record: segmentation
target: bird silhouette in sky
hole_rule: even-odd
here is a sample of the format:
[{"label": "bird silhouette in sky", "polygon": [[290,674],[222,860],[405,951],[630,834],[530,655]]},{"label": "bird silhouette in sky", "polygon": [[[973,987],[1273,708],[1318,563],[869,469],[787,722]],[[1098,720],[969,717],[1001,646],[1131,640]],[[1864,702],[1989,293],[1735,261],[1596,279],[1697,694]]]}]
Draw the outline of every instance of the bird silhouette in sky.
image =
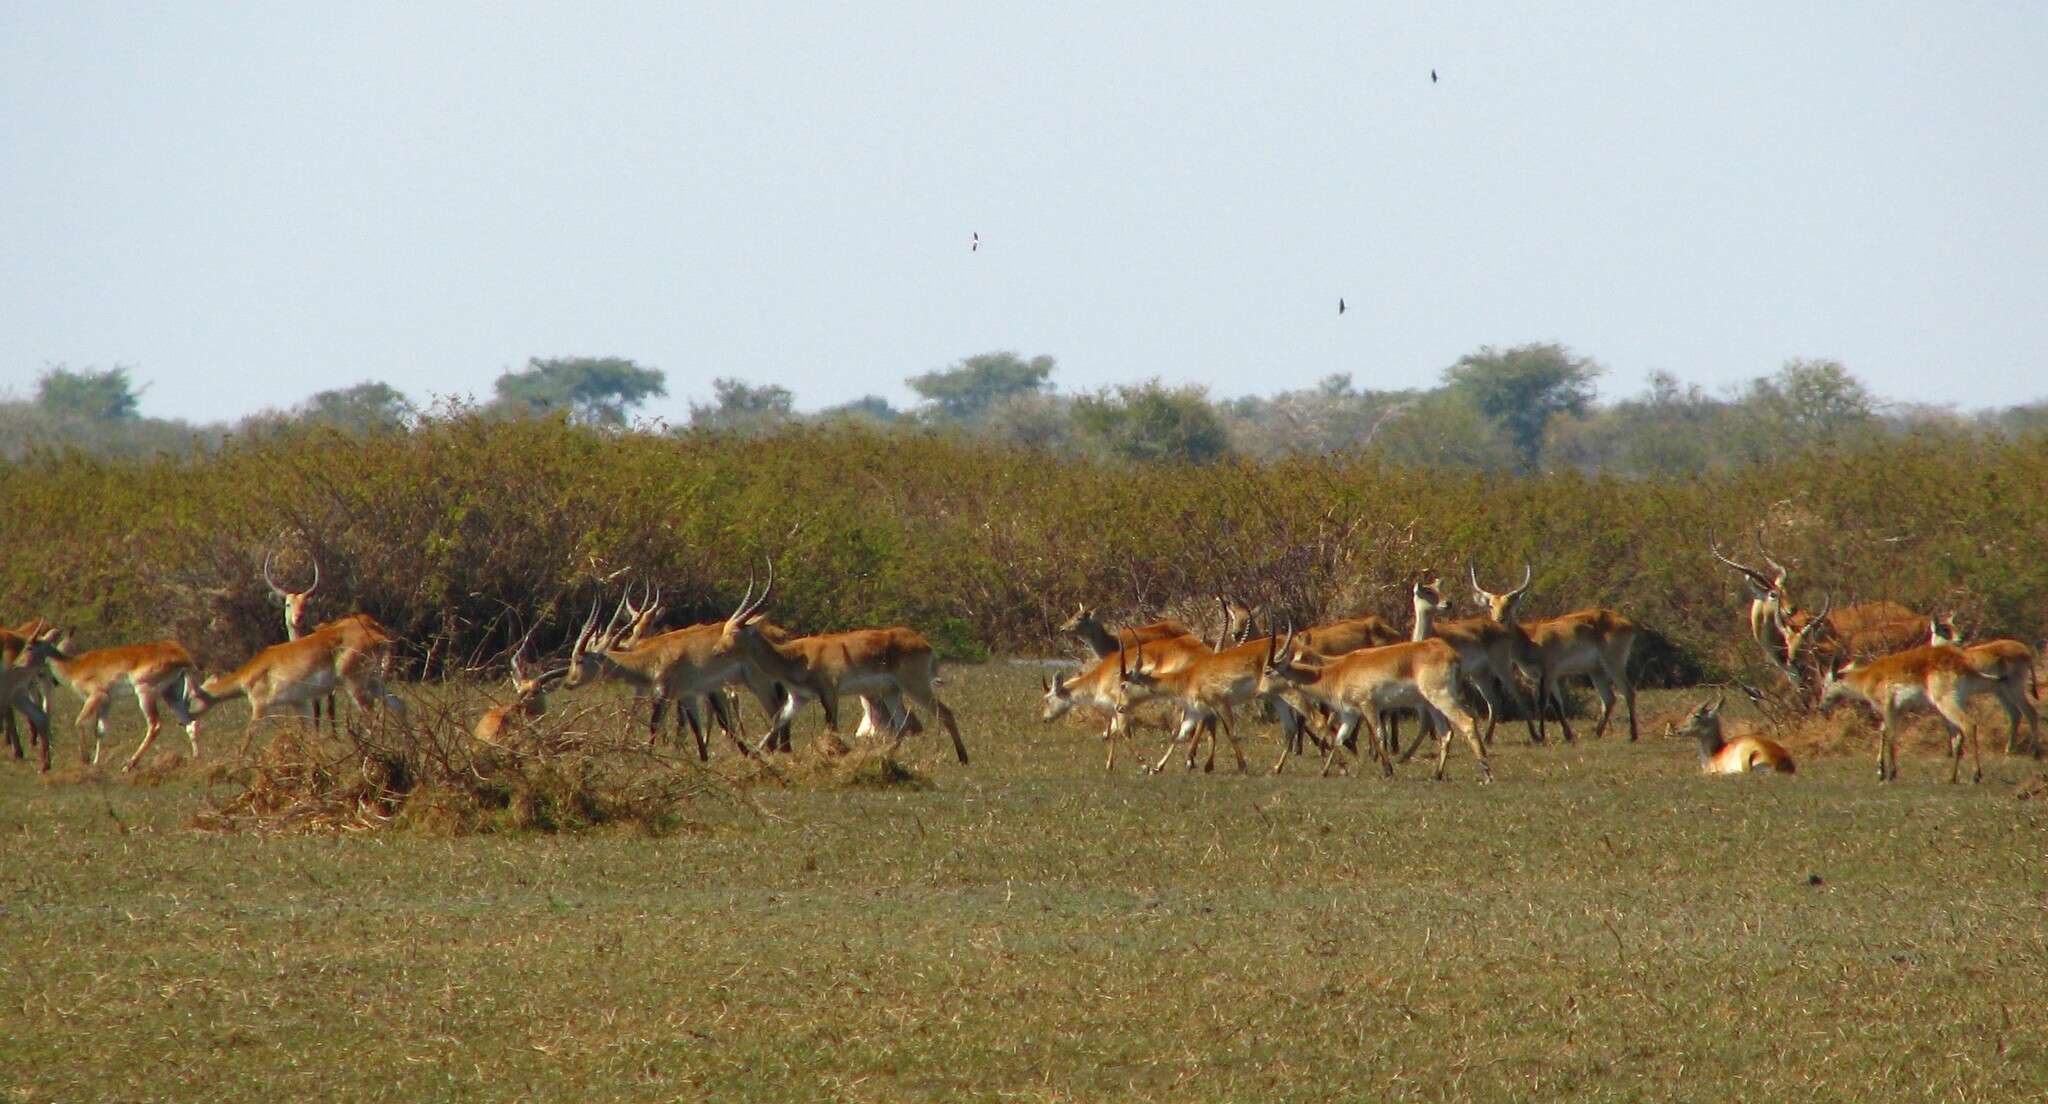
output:
[{"label": "bird silhouette in sky", "polygon": [[1339,302],[1338,312],[1340,316],[1347,310],[1344,299],[1340,297]]},{"label": "bird silhouette in sky", "polygon": [[979,240],[978,237],[978,232],[973,232],[971,236],[971,245],[970,252],[978,251]]},{"label": "bird silhouette in sky", "polygon": [[1431,77],[1432,83],[1438,83],[1438,75],[1436,70],[1432,69],[1430,73]]}]

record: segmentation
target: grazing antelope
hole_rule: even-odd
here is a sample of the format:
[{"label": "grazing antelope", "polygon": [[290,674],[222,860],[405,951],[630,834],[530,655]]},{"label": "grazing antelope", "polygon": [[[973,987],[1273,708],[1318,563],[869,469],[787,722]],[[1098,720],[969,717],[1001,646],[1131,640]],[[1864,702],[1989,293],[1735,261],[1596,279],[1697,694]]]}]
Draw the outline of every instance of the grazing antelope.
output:
[{"label": "grazing antelope", "polygon": [[[1041,722],[1051,722],[1078,706],[1107,714],[1103,736],[1107,749],[1106,770],[1114,770],[1117,738],[1128,738],[1134,727],[1153,726],[1171,731],[1177,720],[1169,710],[1138,710],[1127,714],[1118,710],[1116,695],[1122,650],[1109,657],[1099,658],[1071,677],[1050,679],[1040,676],[1045,699]],[[1191,635],[1151,641],[1133,648],[1133,654],[1143,653],[1156,670],[1176,670],[1194,656],[1208,651]]]},{"label": "grazing antelope", "polygon": [[1966,658],[1981,673],[1997,679],[1996,695],[2008,718],[2009,728],[2006,754],[2015,753],[2022,717],[2028,722],[2034,757],[2042,756],[2039,715],[2028,695],[2040,696],[2035,677],[2035,653],[2027,644],[2015,639],[2006,638],[1963,646],[1951,618],[1930,620],[1928,644],[1960,646]]},{"label": "grazing antelope", "polygon": [[560,681],[567,673],[567,668],[544,669],[527,667],[523,661],[523,652],[532,634],[531,629],[526,637],[521,640],[511,656],[511,678],[516,698],[511,704],[496,706],[486,711],[475,724],[472,735],[480,742],[495,745],[501,744],[511,735],[545,713],[547,709],[546,692],[549,684]]},{"label": "grazing antelope", "polygon": [[960,764],[970,761],[953,714],[933,690],[936,660],[932,647],[920,633],[905,627],[869,629],[776,640],[763,630],[764,615],[758,612],[773,587],[773,571],[759,599],[753,599],[752,588],[722,626],[711,654],[719,658],[739,656],[765,676],[784,685],[791,695],[778,716],[785,723],[792,718],[805,696],[817,698],[824,712],[828,733],[838,736],[838,703],[843,695],[870,696],[885,706],[892,727],[891,740],[900,742],[907,734],[911,717],[903,699],[932,711],[950,736]]},{"label": "grazing antelope", "polygon": [[378,704],[404,718],[406,704],[386,687],[384,680],[394,642],[381,624],[366,614],[357,614],[327,622],[296,640],[265,647],[231,672],[207,678],[195,691],[201,713],[233,698],[245,696],[250,706],[241,753],[248,754],[258,723],[286,708],[311,720],[313,701],[345,688],[358,710],[366,714]]},{"label": "grazing antelope", "polygon": [[132,769],[160,732],[159,705],[168,705],[187,730],[194,758],[200,757],[197,717],[204,705],[195,706],[187,699],[196,693],[194,659],[183,646],[171,640],[100,649],[72,655],[52,630],[30,640],[16,662],[16,668],[45,672],[85,700],[76,720],[80,761],[86,763],[85,740],[87,725],[93,729],[93,749],[89,762],[96,765],[100,761],[105,737],[104,714],[112,694],[124,685],[131,687],[146,721],[145,737],[121,769]]},{"label": "grazing antelope", "polygon": [[[1268,653],[1257,684],[1260,692],[1273,692],[1285,687],[1321,703],[1340,718],[1342,729],[1331,738],[1331,757],[1349,734],[1360,726],[1372,729],[1367,713],[1380,714],[1396,709],[1413,709],[1440,732],[1435,778],[1443,780],[1453,731],[1463,736],[1475,754],[1483,782],[1491,780],[1490,764],[1475,721],[1457,699],[1457,687],[1464,677],[1457,649],[1444,640],[1431,639],[1364,648],[1331,659],[1305,652],[1291,639]],[[1391,778],[1394,769],[1381,739],[1374,733],[1369,738],[1384,773]]]},{"label": "grazing antelope", "polygon": [[1509,631],[1516,666],[1531,674],[1536,684],[1536,739],[1543,741],[1547,704],[1554,704],[1567,743],[1576,739],[1565,714],[1561,685],[1563,679],[1576,674],[1589,678],[1603,704],[1595,730],[1596,738],[1604,735],[1612,715],[1618,686],[1629,708],[1629,740],[1637,740],[1636,690],[1626,668],[1638,631],[1631,621],[1610,609],[1591,608],[1548,619],[1525,623],[1517,620],[1517,608],[1532,579],[1532,565],[1525,564],[1525,579],[1513,590],[1497,594],[1482,587],[1476,577],[1476,565],[1467,565],[1476,600],[1487,606],[1491,618]]},{"label": "grazing antelope", "polygon": [[1951,783],[1957,782],[1966,739],[1973,759],[1973,782],[1981,781],[1982,774],[1976,724],[1968,710],[1968,699],[1979,694],[1996,694],[2000,679],[1979,672],[1960,648],[1948,645],[1925,645],[1865,662],[1854,662],[1827,672],[1818,705],[1823,716],[1829,715],[1836,704],[1845,699],[1860,699],[1881,713],[1878,753],[1879,780],[1888,782],[1897,778],[1895,726],[1899,715],[1910,706],[1926,705],[1935,711],[1949,732],[1952,757]]},{"label": "grazing antelope", "polygon": [[1725,703],[1725,694],[1712,703],[1702,702],[1687,714],[1679,725],[1667,725],[1666,738],[1691,738],[1697,742],[1702,773],[1711,774],[1741,774],[1766,770],[1789,774],[1797,771],[1790,752],[1776,741],[1752,735],[1740,736],[1731,741],[1723,738],[1720,710]]}]

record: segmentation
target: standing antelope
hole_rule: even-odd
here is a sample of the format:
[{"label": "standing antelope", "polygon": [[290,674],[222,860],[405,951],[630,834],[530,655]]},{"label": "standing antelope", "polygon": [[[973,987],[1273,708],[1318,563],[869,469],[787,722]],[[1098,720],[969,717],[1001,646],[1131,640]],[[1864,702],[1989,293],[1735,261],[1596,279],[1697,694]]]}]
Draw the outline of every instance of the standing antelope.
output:
[{"label": "standing antelope", "polygon": [[[1441,639],[1458,651],[1462,677],[1479,695],[1488,710],[1483,740],[1490,747],[1499,716],[1503,716],[1503,702],[1520,708],[1514,677],[1514,643],[1507,628],[1488,616],[1443,621],[1439,616],[1449,610],[1450,604],[1439,588],[1439,576],[1433,571],[1421,571],[1412,587],[1414,622],[1411,640]],[[1535,743],[1539,736],[1532,718],[1527,718],[1529,739]]]},{"label": "standing antelope", "polygon": [[286,708],[311,720],[315,700],[345,688],[358,710],[366,715],[377,704],[403,718],[407,713],[405,703],[387,688],[384,681],[393,645],[392,638],[375,619],[364,613],[333,620],[296,639],[262,649],[231,672],[207,678],[196,690],[201,713],[235,697],[246,696],[250,705],[241,753],[248,754],[258,723]]},{"label": "standing antelope", "polygon": [[1679,725],[1667,725],[1667,738],[1692,738],[1697,742],[1702,773],[1711,774],[1746,774],[1752,771],[1770,770],[1780,773],[1795,773],[1796,766],[1790,752],[1776,741],[1752,735],[1740,736],[1731,741],[1723,739],[1720,711],[1726,700],[1723,696],[1712,703],[1703,702],[1690,711]]},{"label": "standing antelope", "polygon": [[1964,646],[1951,619],[1930,619],[1928,644],[1960,646],[1966,659],[1981,673],[1997,680],[1996,695],[2008,718],[2009,729],[2006,753],[2011,755],[2016,749],[2021,718],[2028,722],[2034,757],[2042,757],[2039,715],[2028,695],[2039,696],[2035,673],[2035,652],[2017,639],[2005,638]]},{"label": "standing antelope", "polygon": [[1098,659],[1111,657],[1119,650],[1159,640],[1194,636],[1193,631],[1177,620],[1163,620],[1111,632],[1099,618],[1096,609],[1077,604],[1076,611],[1059,626],[1059,633],[1077,636]]},{"label": "standing antelope", "polygon": [[0,628],[0,718],[4,718],[4,734],[15,759],[25,759],[25,751],[17,725],[15,713],[19,712],[28,725],[30,743],[38,749],[38,769],[43,772],[49,771],[50,747],[47,698],[43,691],[44,671],[39,667],[20,665],[20,661],[29,644],[38,634],[23,634]]},{"label": "standing antelope", "polygon": [[[321,575],[317,558],[312,559],[313,577],[308,587],[303,590],[288,589],[280,584],[272,575],[272,563],[275,553],[266,553],[262,567],[263,578],[271,593],[280,603],[288,641],[295,641],[305,634],[311,596],[319,587]],[[335,695],[331,693],[324,698],[325,713],[330,729],[338,726]],[[322,715],[322,701],[316,700],[311,703],[312,723],[317,731]]]},{"label": "standing antelope", "polygon": [[1279,772],[1291,750],[1293,732],[1302,715],[1278,693],[1264,694],[1259,690],[1259,672],[1275,646],[1275,638],[1267,635],[1217,652],[1188,654],[1180,666],[1169,669],[1165,663],[1155,664],[1145,652],[1119,652],[1119,677],[1115,693],[1118,710],[1127,714],[1143,702],[1160,698],[1180,707],[1182,720],[1172,742],[1157,763],[1150,768],[1151,773],[1161,772],[1180,741],[1189,740],[1187,760],[1191,769],[1200,749],[1201,734],[1209,737],[1209,754],[1203,769],[1213,771],[1218,723],[1230,742],[1241,772],[1248,770],[1235,730],[1235,708],[1263,697],[1277,704],[1287,734],[1274,770]]},{"label": "standing antelope", "polygon": [[[1457,688],[1463,676],[1458,650],[1444,640],[1430,639],[1365,648],[1331,659],[1302,652],[1291,637],[1280,648],[1269,651],[1257,684],[1260,692],[1271,692],[1285,686],[1321,703],[1340,718],[1342,728],[1331,739],[1330,757],[1354,729],[1373,726],[1368,714],[1380,714],[1396,709],[1413,709],[1440,732],[1434,778],[1443,780],[1453,731],[1464,737],[1476,756],[1483,782],[1491,780],[1490,764],[1475,721],[1457,699]],[[1384,773],[1391,778],[1394,770],[1382,740],[1374,733],[1369,738]]]},{"label": "standing antelope", "polygon": [[192,656],[183,646],[171,640],[100,649],[72,655],[51,631],[30,640],[16,662],[16,668],[44,671],[85,700],[76,720],[80,761],[86,763],[85,741],[87,725],[93,729],[93,750],[89,761],[95,765],[100,761],[105,737],[104,715],[112,693],[126,685],[132,688],[146,721],[145,737],[121,769],[130,771],[155,740],[161,728],[158,705],[168,705],[186,729],[195,760],[200,756],[197,715],[204,710],[189,703],[196,668]]},{"label": "standing antelope", "polygon": [[[645,622],[644,611],[630,606],[628,597],[601,631],[597,623],[599,608],[594,606],[573,644],[562,688],[575,691],[588,682],[614,680],[631,687],[635,700],[652,699],[649,732],[650,744],[657,738],[665,704],[673,700],[677,708],[675,724],[679,741],[686,723],[693,732],[700,759],[708,759],[707,725],[697,709],[698,700],[709,696],[715,719],[743,753],[753,754],[738,732],[737,719],[725,716],[723,689],[744,675],[743,665],[738,659],[713,655],[723,625],[716,623],[685,627],[635,641],[627,640],[629,631]],[[755,692],[768,693],[765,682]]]},{"label": "standing antelope", "polygon": [[1626,669],[1638,630],[1630,620],[1609,609],[1591,608],[1529,623],[1517,620],[1518,606],[1532,579],[1532,565],[1525,564],[1525,579],[1513,590],[1497,594],[1484,589],[1476,578],[1476,565],[1467,564],[1475,599],[1487,606],[1491,617],[1509,631],[1517,666],[1531,674],[1536,684],[1536,730],[1538,743],[1544,738],[1546,704],[1554,704],[1567,743],[1575,739],[1564,710],[1562,679],[1581,674],[1591,681],[1603,704],[1595,730],[1596,738],[1604,735],[1616,702],[1615,688],[1619,686],[1629,708],[1629,740],[1637,740],[1636,691]]},{"label": "standing antelope", "polygon": [[907,734],[911,716],[904,699],[932,711],[949,735],[961,764],[969,762],[953,713],[933,691],[936,661],[932,646],[921,634],[904,626],[857,630],[776,641],[763,630],[764,615],[758,612],[773,586],[772,570],[767,586],[755,600],[751,589],[722,627],[712,654],[719,657],[740,656],[769,678],[786,686],[791,694],[779,715],[783,722],[792,719],[804,696],[816,697],[825,713],[827,731],[838,736],[838,706],[841,696],[872,697],[885,706],[892,725],[891,740],[900,742]]},{"label": "standing antelope", "polygon": [[1966,739],[1973,759],[1973,782],[1981,781],[1982,774],[1976,724],[1968,710],[1968,699],[1979,694],[1997,693],[1998,679],[1979,672],[1960,648],[1948,645],[1925,645],[1865,662],[1853,662],[1837,670],[1827,672],[1818,705],[1823,716],[1829,715],[1837,702],[1851,698],[1865,701],[1882,714],[1877,757],[1880,782],[1897,780],[1895,725],[1900,714],[1910,706],[1926,705],[1935,711],[1949,732],[1952,757],[1951,783],[1957,782]]}]

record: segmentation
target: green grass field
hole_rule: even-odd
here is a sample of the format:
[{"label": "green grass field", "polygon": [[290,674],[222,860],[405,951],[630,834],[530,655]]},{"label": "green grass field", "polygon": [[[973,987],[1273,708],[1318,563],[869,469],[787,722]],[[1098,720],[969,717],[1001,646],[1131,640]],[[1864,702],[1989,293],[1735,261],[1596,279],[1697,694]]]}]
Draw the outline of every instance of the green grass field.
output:
[{"label": "green grass field", "polygon": [[[2048,1093],[2048,798],[2021,799],[2043,771],[1988,739],[1985,784],[1952,786],[1924,737],[1890,788],[1874,782],[1871,751],[1803,761],[1797,777],[1703,779],[1688,746],[1646,736],[1532,749],[1505,727],[1489,788],[1455,746],[1447,785],[1412,763],[1396,779],[1318,778],[1299,760],[1285,776],[1103,774],[1100,744],[1079,725],[1038,725],[1035,670],[998,665],[946,673],[975,763],[961,768],[931,733],[907,747],[928,789],[751,788],[742,801],[702,800],[682,833],[472,836],[203,834],[183,826],[209,792],[190,770],[157,787],[118,781],[44,784],[23,764],[1,763],[0,1090],[17,1100],[756,1100],[2037,1099]],[[1645,695],[1655,731],[1690,698]],[[124,755],[140,728],[131,704],[114,717]],[[1267,733],[1250,742],[1256,768],[1270,764],[1276,745]],[[214,750],[240,739],[232,719],[209,737]]]}]

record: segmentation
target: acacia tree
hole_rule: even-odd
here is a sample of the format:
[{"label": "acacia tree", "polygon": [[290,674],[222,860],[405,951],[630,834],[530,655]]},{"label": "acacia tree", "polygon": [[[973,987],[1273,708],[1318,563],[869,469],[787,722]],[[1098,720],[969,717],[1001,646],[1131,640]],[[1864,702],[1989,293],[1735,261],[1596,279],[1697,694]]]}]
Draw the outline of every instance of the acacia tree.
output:
[{"label": "acacia tree", "polygon": [[1074,444],[1107,459],[1204,463],[1223,457],[1230,449],[1226,428],[1199,385],[1168,389],[1155,379],[1136,385],[1124,385],[1075,398],[1071,410]]},{"label": "acacia tree", "polygon": [[1554,417],[1583,414],[1594,398],[1593,382],[1604,370],[1591,359],[1574,357],[1562,344],[1540,343],[1499,350],[1486,346],[1464,356],[1442,373],[1446,386],[1469,400],[1479,413],[1494,423],[1507,438],[1525,472],[1538,469],[1546,431]]},{"label": "acacia tree", "polygon": [[908,378],[905,382],[931,405],[934,413],[942,418],[965,422],[977,421],[1002,400],[1019,396],[1045,393],[1051,389],[1049,378],[1057,365],[1051,356],[1039,355],[1027,361],[1014,352],[1002,351],[971,356],[947,368]]},{"label": "acacia tree", "polygon": [[89,369],[73,370],[61,365],[51,367],[39,377],[36,403],[48,413],[94,421],[133,421],[139,418],[139,391],[134,387],[127,368],[120,366],[102,370]]},{"label": "acacia tree", "polygon": [[615,357],[568,357],[560,358],[531,358],[525,371],[508,371],[497,378],[494,387],[500,403],[535,415],[567,410],[572,420],[584,424],[616,426],[625,424],[627,411],[651,397],[666,396],[665,376],[660,370],[640,367],[631,359]]},{"label": "acacia tree", "polygon": [[737,379],[720,377],[713,380],[714,402],[708,405],[690,402],[690,426],[697,429],[742,429],[753,430],[769,428],[788,420],[793,416],[793,391],[778,385],[753,385]]},{"label": "acacia tree", "polygon": [[321,423],[352,432],[389,432],[404,429],[413,417],[414,409],[404,394],[388,384],[378,381],[366,381],[350,387],[317,392],[299,407],[300,416],[308,421]]}]

